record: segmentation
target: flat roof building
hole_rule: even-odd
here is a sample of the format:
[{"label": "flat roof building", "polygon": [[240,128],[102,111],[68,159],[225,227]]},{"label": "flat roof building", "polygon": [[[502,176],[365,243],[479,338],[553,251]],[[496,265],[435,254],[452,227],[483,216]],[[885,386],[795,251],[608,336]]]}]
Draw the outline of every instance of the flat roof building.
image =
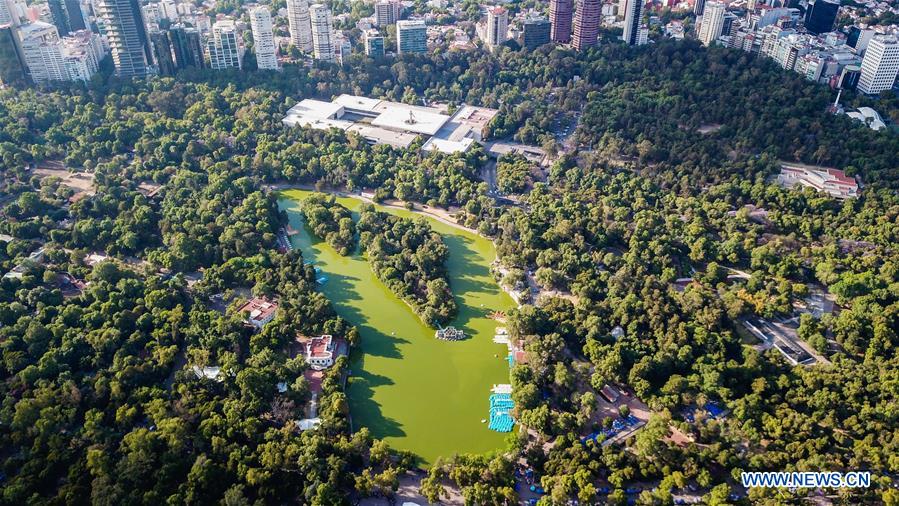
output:
[{"label": "flat roof building", "polygon": [[397,40],[397,54],[416,53],[423,53],[427,52],[427,28],[424,20],[405,20],[396,22]]},{"label": "flat roof building", "polygon": [[306,98],[290,109],[281,122],[288,126],[300,126],[325,130],[335,128],[358,134],[372,144],[387,144],[397,148],[408,148],[418,136],[426,137],[423,150],[449,153],[464,152],[476,142],[481,142],[489,132],[488,125],[498,112],[493,109],[463,105],[451,117],[438,108],[417,106],[360,96],[342,94],[330,102]]}]

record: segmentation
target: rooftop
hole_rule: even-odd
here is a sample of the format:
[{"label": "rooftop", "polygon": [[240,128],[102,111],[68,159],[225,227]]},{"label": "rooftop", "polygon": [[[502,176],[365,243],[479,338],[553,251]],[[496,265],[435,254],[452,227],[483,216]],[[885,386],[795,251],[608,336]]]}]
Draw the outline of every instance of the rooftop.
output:
[{"label": "rooftop", "polygon": [[379,126],[390,129],[408,131],[426,135],[434,135],[449,120],[448,116],[438,113],[410,107],[397,103],[387,102],[388,106],[372,121],[372,125]]},{"label": "rooftop", "polygon": [[248,315],[247,321],[251,323],[264,323],[272,318],[278,308],[278,304],[275,303],[262,298],[252,298],[242,306],[239,308],[239,312]]},{"label": "rooftop", "polygon": [[361,96],[342,94],[330,102],[306,98],[290,109],[282,121],[286,126],[299,126],[320,129],[336,128],[357,133],[372,144],[385,144],[398,148],[408,148],[419,135],[430,137],[422,148],[426,151],[436,150],[447,153],[464,152],[475,142],[480,142],[487,131],[488,125],[498,112],[494,109],[464,105],[451,117],[440,108],[411,105]]}]

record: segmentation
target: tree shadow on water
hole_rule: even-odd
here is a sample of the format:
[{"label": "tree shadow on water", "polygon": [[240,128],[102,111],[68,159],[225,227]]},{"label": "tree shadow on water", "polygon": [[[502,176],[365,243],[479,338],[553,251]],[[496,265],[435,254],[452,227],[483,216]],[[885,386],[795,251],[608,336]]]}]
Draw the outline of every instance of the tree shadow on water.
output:
[{"label": "tree shadow on water", "polygon": [[351,411],[353,415],[354,429],[364,427],[368,428],[372,435],[377,438],[406,436],[406,432],[402,429],[402,425],[396,420],[385,415],[380,404],[374,400],[375,388],[395,384],[390,378],[354,368],[348,391]]}]

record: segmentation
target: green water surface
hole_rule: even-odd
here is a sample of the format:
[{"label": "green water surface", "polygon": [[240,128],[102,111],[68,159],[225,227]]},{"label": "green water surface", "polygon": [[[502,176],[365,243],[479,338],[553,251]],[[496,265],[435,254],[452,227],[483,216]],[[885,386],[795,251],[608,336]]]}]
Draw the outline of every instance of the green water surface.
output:
[{"label": "green water surface", "polygon": [[[464,329],[469,338],[458,343],[434,339],[434,329],[427,327],[405,303],[393,295],[375,276],[366,260],[360,255],[342,256],[322,240],[313,236],[303,224],[298,202],[313,192],[299,190],[281,192],[280,207],[288,213],[291,226],[300,233],[292,237],[293,246],[300,248],[306,260],[314,262],[329,279],[320,289],[330,300],[338,313],[357,327],[361,335],[361,351],[352,356],[348,395],[354,428],[367,427],[375,437],[386,439],[393,448],[411,450],[426,463],[457,453],[483,453],[503,447],[504,435],[489,430],[481,420],[488,417],[488,397],[493,384],[510,382],[506,346],[492,343],[495,327],[502,325],[486,316],[490,311],[514,308],[514,300],[501,290],[490,274],[489,266],[495,257],[495,250],[490,240],[425,216],[433,229],[442,235],[450,251],[448,266],[451,287],[459,307],[459,315],[450,325]],[[344,196],[337,201],[354,212],[355,219],[362,201]],[[378,207],[384,211],[404,217],[423,216],[409,211]]]}]

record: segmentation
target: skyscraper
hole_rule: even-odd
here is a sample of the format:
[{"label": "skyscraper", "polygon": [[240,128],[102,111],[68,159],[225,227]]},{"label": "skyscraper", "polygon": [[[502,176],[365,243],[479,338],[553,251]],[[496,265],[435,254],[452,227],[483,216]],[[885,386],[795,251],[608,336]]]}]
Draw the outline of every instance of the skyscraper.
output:
[{"label": "skyscraper", "polygon": [[718,39],[722,32],[724,23],[725,5],[719,2],[708,2],[705,7],[705,11],[702,17],[702,21],[699,30],[698,38],[704,45],[708,46]]},{"label": "skyscraper", "polygon": [[209,55],[210,67],[215,70],[220,70],[230,68],[242,68],[240,42],[241,38],[237,27],[234,21],[230,19],[225,19],[216,22],[212,28],[212,35],[207,41],[207,51]]},{"label": "skyscraper", "polygon": [[485,42],[488,47],[493,48],[503,43],[507,39],[508,33],[508,12],[505,8],[497,6],[487,10],[487,15],[485,35],[486,39]]},{"label": "skyscraper", "polygon": [[[577,0],[577,6],[574,19],[574,32],[572,43],[573,47],[578,50],[583,50],[596,45],[598,35],[601,12],[601,0]],[[631,0],[635,2],[638,0]]]},{"label": "skyscraper", "polygon": [[550,42],[551,37],[551,24],[547,19],[541,18],[531,18],[525,20],[523,24],[523,46],[530,51]]},{"label": "skyscraper", "polygon": [[395,24],[399,19],[402,6],[398,1],[392,0],[382,0],[375,3],[375,18],[377,26],[382,27]]},{"label": "skyscraper", "polygon": [[832,31],[836,20],[840,5],[839,2],[831,2],[827,0],[811,0],[806,10],[805,17],[805,26],[807,31],[814,34],[826,33]]},{"label": "skyscraper", "polygon": [[260,5],[250,10],[250,19],[256,57],[257,65],[260,70],[278,70],[277,53],[273,38],[272,21],[270,13],[267,7]]},{"label": "skyscraper", "polygon": [[642,4],[643,0],[630,0],[627,5],[623,34],[623,39],[626,44],[631,45],[637,45],[642,17]]},{"label": "skyscraper", "polygon": [[60,36],[65,36],[73,32],[86,29],[87,28],[81,8],[79,0],[48,0],[48,8],[50,12],[53,23],[57,28]]},{"label": "skyscraper", "polygon": [[138,0],[96,0],[97,16],[104,26],[116,72],[121,77],[143,77],[147,75],[152,61],[152,53],[140,5]]},{"label": "skyscraper", "polygon": [[154,58],[160,75],[165,76],[173,76],[176,72],[176,66],[171,47],[170,35],[168,31],[155,30],[150,32],[150,39],[153,51]]},{"label": "skyscraper", "polygon": [[861,92],[867,94],[876,94],[893,87],[899,70],[899,42],[895,36],[879,36],[872,39],[869,43],[862,61],[861,72],[857,88]]},{"label": "skyscraper", "polygon": [[313,52],[313,38],[309,7],[306,0],[287,0],[287,10],[290,35],[292,44],[302,51],[308,53]]},{"label": "skyscraper", "polygon": [[[693,11],[695,16],[702,16],[704,12],[705,4],[705,0],[695,0],[694,5]],[[752,8],[749,9],[752,10]],[[752,1],[754,0],[749,0]]]},{"label": "skyscraper", "polygon": [[0,0],[0,26],[7,25],[18,26],[20,23],[16,9],[11,0]]},{"label": "skyscraper", "polygon": [[310,7],[309,11],[312,29],[313,53],[316,60],[333,62],[336,58],[335,51],[335,43],[330,10],[325,5],[319,4],[315,4]]},{"label": "skyscraper", "polygon": [[56,27],[60,36],[64,36],[69,34],[71,30],[64,0],[47,0],[48,8],[50,12],[53,23]]},{"label": "skyscraper", "polygon": [[194,28],[181,25],[176,25],[169,30],[169,34],[171,41],[176,64],[178,69],[183,69],[188,67],[205,68],[204,51],[201,41],[199,32]]},{"label": "skyscraper", "polygon": [[89,29],[88,23],[85,20],[85,18],[81,8],[81,4],[80,0],[65,0],[66,13],[70,31],[75,32],[82,30]]},{"label": "skyscraper", "polygon": [[567,43],[571,41],[573,5],[573,0],[550,0],[551,39],[555,42],[560,43]]},{"label": "skyscraper", "polygon": [[415,53],[425,53],[427,50],[427,28],[424,20],[405,20],[397,22],[397,38],[398,54]]},{"label": "skyscraper", "polygon": [[9,24],[0,27],[0,83],[9,86],[22,85],[26,83],[26,69],[25,64],[19,52],[19,44],[15,27]]}]

